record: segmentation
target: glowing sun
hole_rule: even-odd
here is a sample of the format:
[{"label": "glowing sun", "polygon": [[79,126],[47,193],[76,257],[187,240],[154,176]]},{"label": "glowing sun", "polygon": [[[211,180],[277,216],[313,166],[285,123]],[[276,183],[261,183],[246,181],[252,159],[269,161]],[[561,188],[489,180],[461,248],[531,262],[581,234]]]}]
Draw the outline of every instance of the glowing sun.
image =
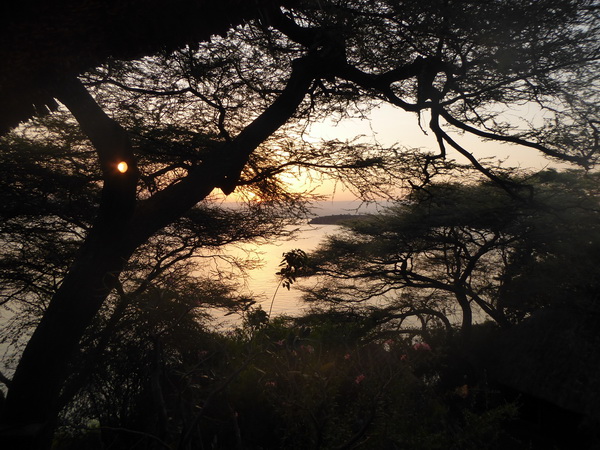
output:
[{"label": "glowing sun", "polygon": [[121,173],[125,173],[128,169],[128,166],[126,162],[122,161],[120,162],[119,162],[117,166],[117,170]]}]

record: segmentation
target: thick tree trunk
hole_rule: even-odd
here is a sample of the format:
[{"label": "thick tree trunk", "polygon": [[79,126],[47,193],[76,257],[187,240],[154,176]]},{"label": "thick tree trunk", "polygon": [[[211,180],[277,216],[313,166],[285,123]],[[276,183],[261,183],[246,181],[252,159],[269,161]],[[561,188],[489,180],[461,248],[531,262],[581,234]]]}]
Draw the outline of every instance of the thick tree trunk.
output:
[{"label": "thick tree trunk", "polygon": [[13,436],[14,448],[43,448],[47,446],[59,411],[58,398],[68,372],[70,361],[86,328],[115,284],[116,279],[129,255],[122,251],[120,240],[107,233],[101,233],[100,236],[91,236],[80,256],[52,300],[47,310],[27,345],[13,378],[5,403],[3,420],[6,437]]},{"label": "thick tree trunk", "polygon": [[[128,134],[114,121],[105,114],[77,79],[65,79],[57,89],[58,97],[74,114],[96,149],[103,174],[104,184],[97,218],[70,270],[50,302],[48,307],[25,349],[11,383],[2,414],[2,434],[13,437],[13,448],[48,448],[59,409],[59,395],[69,368],[69,363],[87,327],[114,286],[119,275],[136,246],[131,244],[131,235],[128,231],[136,207],[136,188],[139,175]],[[123,173],[116,169],[120,161],[126,161],[129,169]]]},{"label": "thick tree trunk", "polygon": [[461,337],[464,341],[468,341],[470,338],[472,327],[473,318],[472,313],[472,309],[468,298],[466,294],[460,290],[455,292],[455,296],[459,305],[461,309],[462,314],[462,318],[460,331],[461,333]]}]

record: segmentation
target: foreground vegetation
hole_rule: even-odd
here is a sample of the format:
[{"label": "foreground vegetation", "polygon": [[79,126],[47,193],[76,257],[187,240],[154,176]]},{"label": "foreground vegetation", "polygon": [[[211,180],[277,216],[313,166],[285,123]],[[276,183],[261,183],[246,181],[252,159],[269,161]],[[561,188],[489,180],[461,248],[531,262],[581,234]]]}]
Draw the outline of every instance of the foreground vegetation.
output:
[{"label": "foreground vegetation", "polygon": [[[569,448],[571,433],[577,429],[579,440],[592,439],[590,430],[578,417],[501,387],[489,380],[452,336],[441,329],[418,335],[384,331],[371,327],[367,316],[333,313],[309,316],[298,319],[278,318],[269,322],[261,309],[248,312],[243,326],[226,334],[195,333],[183,341],[168,333],[160,337],[160,346],[139,346],[137,359],[128,359],[125,354],[134,350],[128,345],[114,349],[118,372],[97,373],[76,408],[66,412],[54,444],[55,449],[111,448],[314,449],[490,449]],[[480,345],[494,334],[494,326],[484,325],[476,329]],[[561,420],[562,429],[552,428],[553,420]]]}]

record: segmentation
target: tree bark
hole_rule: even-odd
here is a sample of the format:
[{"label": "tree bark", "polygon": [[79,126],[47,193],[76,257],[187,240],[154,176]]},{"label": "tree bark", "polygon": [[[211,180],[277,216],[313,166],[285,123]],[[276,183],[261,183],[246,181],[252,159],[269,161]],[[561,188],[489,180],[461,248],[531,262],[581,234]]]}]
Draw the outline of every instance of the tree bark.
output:
[{"label": "tree bark", "polygon": [[462,314],[461,329],[461,337],[464,341],[468,341],[470,338],[472,327],[473,318],[472,315],[472,309],[468,297],[462,290],[458,290],[454,292],[458,303],[461,309]]},{"label": "tree bark", "polygon": [[[110,292],[114,288],[118,275],[135,249],[127,243],[127,229],[134,211],[138,173],[132,148],[126,132],[103,112],[79,81],[74,78],[65,80],[57,89],[57,96],[73,113],[96,149],[103,174],[104,184],[97,218],[74,263],[50,303],[42,319],[28,342],[12,380],[2,416],[6,434],[12,436],[15,448],[28,448],[45,447],[49,441],[58,413],[58,397],[67,374],[70,360],[85,330]],[[124,173],[119,172],[116,165],[122,161],[127,162],[129,169]]]},{"label": "tree bark", "polygon": [[[43,448],[53,430],[58,412],[57,403],[60,392],[68,372],[70,360],[85,330],[109,293],[115,285],[117,277],[129,255],[122,251],[119,239],[105,233],[98,236],[91,235],[78,259],[52,300],[42,319],[28,343],[11,383],[4,409],[4,422],[12,427],[7,432],[16,436],[19,448],[35,448],[39,445]],[[34,441],[25,446],[21,436],[24,424],[35,434],[29,437]]]}]

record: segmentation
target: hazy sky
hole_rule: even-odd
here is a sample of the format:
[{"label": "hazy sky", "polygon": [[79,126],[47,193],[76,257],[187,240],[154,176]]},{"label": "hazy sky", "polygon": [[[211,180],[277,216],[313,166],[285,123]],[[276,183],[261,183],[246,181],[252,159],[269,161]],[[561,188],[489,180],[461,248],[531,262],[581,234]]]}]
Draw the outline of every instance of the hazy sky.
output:
[{"label": "hazy sky", "polygon": [[[423,132],[419,126],[416,114],[403,111],[390,105],[384,105],[372,111],[366,119],[347,119],[337,123],[333,119],[314,124],[307,130],[305,138],[316,143],[322,139],[327,140],[335,139],[343,141],[362,135],[361,142],[370,143],[375,142],[387,148],[396,144],[402,148],[417,148],[438,152],[438,146],[432,132],[427,130],[428,117],[423,117],[422,121],[427,134]],[[561,164],[547,159],[537,150],[515,145],[493,142],[485,142],[472,135],[450,133],[459,144],[479,158],[493,157],[504,161],[505,166],[519,167],[540,170],[546,167],[566,167],[567,163]],[[316,186],[308,181],[299,180],[293,176],[282,175],[283,180],[288,182],[292,191],[301,192],[314,189],[314,192],[329,197],[333,200],[340,201],[356,200],[355,195],[343,187],[340,183],[324,182]],[[447,146],[448,157],[463,163],[467,162],[465,158]],[[526,115],[531,120],[535,120],[536,113],[525,110],[514,115]],[[237,197],[235,193],[225,201],[236,201]]]},{"label": "hazy sky", "polygon": [[[384,146],[391,146],[397,143],[400,147],[413,148],[421,148],[425,150],[438,151],[438,146],[432,132],[424,133],[419,126],[416,114],[403,111],[391,106],[387,105],[374,110],[370,116],[371,120],[349,119],[336,124],[331,121],[315,124],[309,130],[310,136],[317,138],[346,140],[358,135],[365,135],[364,140],[371,142],[375,141]],[[510,166],[537,169],[539,170],[549,166],[556,167],[558,164],[543,157],[539,151],[519,146],[493,142],[483,142],[474,135],[452,135],[462,146],[479,158],[495,157],[501,160],[506,160],[505,165]],[[345,191],[338,184],[335,195],[334,200],[351,200],[355,198],[352,193]],[[333,194],[334,187],[332,182],[319,187],[318,192],[325,195]],[[466,162],[465,158],[448,148],[449,157],[461,162]],[[423,125],[426,130],[428,118],[423,118]]]}]

